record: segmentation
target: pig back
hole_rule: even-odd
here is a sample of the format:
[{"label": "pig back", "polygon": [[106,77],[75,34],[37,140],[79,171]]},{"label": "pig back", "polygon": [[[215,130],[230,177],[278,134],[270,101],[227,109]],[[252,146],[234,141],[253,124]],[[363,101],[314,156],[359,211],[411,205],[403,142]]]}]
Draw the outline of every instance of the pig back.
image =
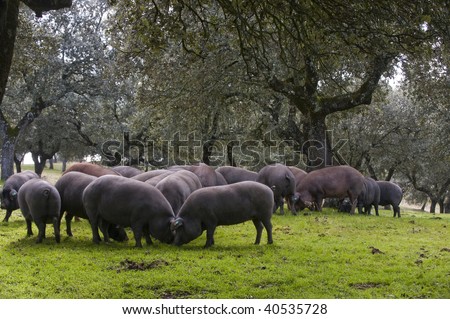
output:
[{"label": "pig back", "polygon": [[113,175],[120,176],[120,174],[116,172],[111,169],[95,164],[91,163],[76,163],[72,165],[63,173],[63,175],[69,172],[74,171],[82,172],[83,173],[97,177],[103,176],[106,175]]},{"label": "pig back", "polygon": [[332,167],[327,167],[310,172],[301,180],[297,188],[300,192],[300,194],[309,193],[314,196],[319,194],[324,197],[338,197],[340,198],[348,196],[350,192],[355,198],[361,193],[364,186],[364,176],[357,170],[349,166],[334,166]]},{"label": "pig back", "polygon": [[243,168],[230,166],[224,166],[216,169],[216,172],[220,173],[224,178],[226,180],[227,184],[231,184],[244,181],[256,181],[256,179],[258,175],[256,172],[253,172]]},{"label": "pig back", "polygon": [[257,182],[249,181],[245,181],[228,185],[210,187],[206,188],[202,188],[193,192],[188,198],[177,216],[186,219],[191,219],[201,221],[214,222],[218,225],[228,225],[240,223],[254,218],[263,219],[271,218],[274,202],[272,190],[267,186]]}]

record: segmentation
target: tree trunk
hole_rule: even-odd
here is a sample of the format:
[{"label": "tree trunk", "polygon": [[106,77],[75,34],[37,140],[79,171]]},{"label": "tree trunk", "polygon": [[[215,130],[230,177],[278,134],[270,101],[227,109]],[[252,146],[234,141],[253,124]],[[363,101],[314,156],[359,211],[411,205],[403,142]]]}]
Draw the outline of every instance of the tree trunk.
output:
[{"label": "tree trunk", "polygon": [[[12,61],[17,28],[18,24],[19,6],[19,0],[2,0],[0,3],[0,44],[1,42],[0,51],[0,106],[4,96],[8,78]],[[3,170],[2,172],[2,180],[3,178]]]},{"label": "tree trunk", "polygon": [[65,172],[67,168],[67,161],[68,160],[64,159],[62,161],[62,172]]},{"label": "tree trunk", "polygon": [[325,120],[325,116],[305,116],[303,122],[303,136],[299,136],[303,141],[296,141],[300,143],[302,152],[306,157],[306,163],[307,171],[315,170],[315,169],[342,164],[342,159],[339,154],[334,154],[333,151],[332,139],[330,137],[330,131],[327,131]]},{"label": "tree trunk", "polygon": [[436,199],[431,199],[430,213],[435,213],[435,212],[437,201]]},{"label": "tree trunk", "polygon": [[213,147],[216,140],[213,136],[212,139],[205,142],[202,147],[202,162],[207,165],[211,165],[210,157],[212,156]]},{"label": "tree trunk", "polygon": [[421,211],[425,211],[426,203],[427,205],[427,200],[425,200],[421,208],[420,209]]},{"label": "tree trunk", "polygon": [[444,212],[444,198],[442,198],[438,200],[440,214],[443,214]]},{"label": "tree trunk", "polygon": [[9,177],[14,174],[14,158],[16,138],[15,136],[12,137],[8,135],[6,135],[3,139],[2,149],[1,156],[2,154],[1,167],[1,180],[5,180]]},{"label": "tree trunk", "polygon": [[53,157],[49,159],[48,158],[49,165],[49,169],[52,170],[54,169],[54,165],[52,164],[54,164],[54,160]]},{"label": "tree trunk", "polygon": [[35,173],[41,176],[43,171],[45,167],[46,162],[49,158],[46,156],[40,155],[37,153],[33,153],[32,151],[32,156],[34,163],[35,169]]},{"label": "tree trunk", "polygon": [[24,156],[20,156],[22,157],[20,159],[15,153],[14,160],[16,168],[16,172],[19,173],[22,171],[21,168],[22,161]]},{"label": "tree trunk", "polygon": [[237,142],[236,144],[231,142],[227,144],[227,155],[228,165],[236,167],[237,165],[233,155],[233,146],[237,145]]}]

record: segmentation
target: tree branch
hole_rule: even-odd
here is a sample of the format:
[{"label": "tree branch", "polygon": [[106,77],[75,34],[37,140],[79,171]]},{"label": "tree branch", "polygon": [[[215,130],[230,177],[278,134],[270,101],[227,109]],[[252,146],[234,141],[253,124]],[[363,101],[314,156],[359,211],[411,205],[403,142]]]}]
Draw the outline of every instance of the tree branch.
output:
[{"label": "tree branch", "polygon": [[72,3],[72,0],[20,0],[36,13],[36,17],[42,17],[42,13],[48,11],[53,10],[57,10],[71,7]]},{"label": "tree branch", "polygon": [[375,56],[372,62],[366,79],[359,89],[354,92],[333,97],[323,98],[319,101],[320,109],[327,114],[330,114],[335,112],[347,110],[363,104],[369,105],[371,103],[373,94],[383,73],[387,70],[390,63],[395,57],[397,55],[390,53],[382,53]]}]

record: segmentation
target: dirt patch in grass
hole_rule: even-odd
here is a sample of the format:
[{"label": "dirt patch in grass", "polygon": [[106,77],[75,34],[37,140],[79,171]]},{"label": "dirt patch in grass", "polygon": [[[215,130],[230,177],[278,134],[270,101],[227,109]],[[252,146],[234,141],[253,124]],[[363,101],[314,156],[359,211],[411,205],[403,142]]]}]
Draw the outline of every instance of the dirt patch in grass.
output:
[{"label": "dirt patch in grass", "polygon": [[191,293],[184,291],[165,291],[161,293],[160,298],[163,299],[183,299],[188,297],[192,294]]},{"label": "dirt patch in grass", "polygon": [[383,252],[379,249],[372,246],[368,247],[371,249],[371,253],[374,254],[384,254],[384,252]]},{"label": "dirt patch in grass", "polygon": [[361,290],[364,290],[369,289],[382,287],[384,285],[381,283],[377,283],[369,282],[367,283],[360,283],[350,284],[350,287]]},{"label": "dirt patch in grass", "polygon": [[284,226],[280,227],[277,227],[274,229],[277,233],[278,231],[280,232],[287,235],[291,235],[292,234],[292,230],[291,230],[290,226]]},{"label": "dirt patch in grass", "polygon": [[128,259],[124,259],[126,260],[121,261],[118,267],[111,267],[111,269],[115,269],[118,273],[122,271],[127,271],[131,270],[138,271],[142,271],[150,269],[159,268],[164,266],[168,266],[169,264],[167,261],[160,259],[147,263],[148,262],[136,262]]}]

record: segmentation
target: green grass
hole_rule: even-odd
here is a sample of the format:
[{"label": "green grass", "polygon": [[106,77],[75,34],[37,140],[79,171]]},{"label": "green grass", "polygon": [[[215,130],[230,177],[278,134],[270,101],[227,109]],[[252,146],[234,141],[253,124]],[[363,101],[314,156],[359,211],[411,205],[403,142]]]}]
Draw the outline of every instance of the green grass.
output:
[{"label": "green grass", "polygon": [[380,217],[343,214],[330,210],[299,216],[273,216],[274,245],[267,245],[265,232],[260,246],[253,245],[255,230],[251,222],[233,226],[219,227],[216,231],[214,247],[204,250],[205,234],[187,245],[176,247],[157,242],[142,249],[135,249],[131,231],[129,242],[94,245],[91,241],[91,231],[87,221],[73,222],[73,238],[66,237],[63,225],[61,244],[55,244],[52,227],[47,226],[47,237],[41,245],[35,244],[36,237],[26,237],[26,225],[19,211],[15,211],[9,223],[0,223],[0,298],[206,298],[450,298],[450,216],[416,212],[403,212],[402,219],[394,219],[390,211],[382,211]]}]

